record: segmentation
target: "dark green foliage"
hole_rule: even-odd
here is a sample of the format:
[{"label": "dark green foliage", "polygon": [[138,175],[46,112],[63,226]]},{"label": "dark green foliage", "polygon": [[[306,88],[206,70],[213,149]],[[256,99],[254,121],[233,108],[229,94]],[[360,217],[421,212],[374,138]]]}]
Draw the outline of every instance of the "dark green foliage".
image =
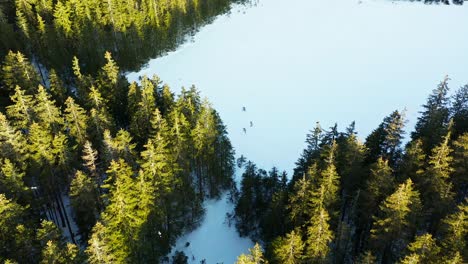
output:
[{"label": "dark green foliage", "polygon": [[0,7],[7,6],[8,8],[0,8],[0,27],[2,34],[0,42],[0,57],[4,57],[10,50],[22,52],[41,61],[46,67],[55,69],[59,73],[69,73],[69,64],[74,55],[80,58],[84,73],[96,73],[105,61],[101,56],[107,50],[112,52],[118,64],[126,70],[135,70],[146,62],[149,58],[153,58],[175,48],[185,41],[185,36],[195,33],[202,26],[210,22],[218,15],[228,11],[232,3],[243,3],[243,0],[201,0],[197,1],[181,0],[162,1],[158,0],[128,1],[117,0],[107,1],[96,1],[92,0],[76,1],[67,0],[63,1],[37,1],[8,1],[4,4],[0,2]]},{"label": "dark green foliage", "polygon": [[[83,252],[78,248],[86,248],[87,261],[91,263],[131,263],[156,262],[169,251],[178,236],[196,226],[203,213],[202,202],[207,197],[219,197],[224,191],[233,188],[234,153],[224,125],[217,113],[205,99],[203,103],[195,86],[184,92],[176,99],[167,86],[161,86],[158,78],[144,79],[141,85],[133,84],[127,89],[127,83],[113,59],[106,53],[106,63],[96,78],[82,74],[76,59],[73,70],[78,83],[76,93],[69,94],[58,77],[52,71],[50,89],[33,83],[25,90],[16,85],[5,114],[0,113],[0,191],[4,201],[0,208],[10,215],[5,220],[5,239],[13,244],[3,247],[23,253],[16,255],[9,251],[1,251],[0,258],[29,263],[84,263]],[[57,226],[62,227],[69,241],[79,245],[66,244]],[[48,219],[43,228],[39,229],[39,219]],[[78,225],[78,234],[72,228],[72,220]],[[69,206],[73,210],[72,214],[65,208]]]},{"label": "dark green foliage", "polygon": [[430,152],[435,146],[441,142],[443,136],[446,134],[450,111],[449,108],[449,98],[447,94],[449,89],[448,84],[449,78],[447,76],[432,93],[428,98],[426,103],[423,107],[424,109],[421,114],[416,125],[415,130],[411,135],[412,139],[421,139],[423,143],[423,149],[426,154],[430,154]]},{"label": "dark green foliage", "polygon": [[[268,179],[270,175],[250,162],[246,165],[235,213],[237,227],[241,235],[247,235],[255,239],[261,239],[265,243],[266,257],[271,263],[464,263],[467,259],[467,200],[468,140],[466,125],[466,86],[462,87],[450,101],[446,78],[428,99],[411,140],[402,148],[404,117],[398,110],[384,118],[383,122],[367,137],[364,144],[357,139],[353,123],[343,132],[338,132],[336,125],[324,132],[319,125],[307,137],[307,145],[296,165],[293,176],[289,182],[280,182],[285,188],[274,191]],[[244,255],[238,259],[248,262]],[[266,200],[272,192],[274,198]]]},{"label": "dark green foliage", "polygon": [[185,252],[178,251],[177,250],[172,258],[172,263],[177,264],[187,264],[188,262],[188,257],[183,253]]},{"label": "dark green foliage", "polygon": [[397,111],[394,111],[390,116],[385,117],[383,121],[366,139],[365,145],[367,149],[365,162],[369,164],[373,163],[380,157],[390,162],[390,166],[394,166],[398,161],[401,154],[400,144],[403,137],[404,131],[403,129],[405,124],[404,115]]}]

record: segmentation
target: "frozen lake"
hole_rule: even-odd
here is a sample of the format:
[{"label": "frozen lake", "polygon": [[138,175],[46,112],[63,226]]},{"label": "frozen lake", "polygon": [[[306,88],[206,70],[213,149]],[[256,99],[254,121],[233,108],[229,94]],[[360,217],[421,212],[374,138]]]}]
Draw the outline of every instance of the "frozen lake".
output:
[{"label": "frozen lake", "polygon": [[[196,85],[204,96],[208,97],[220,114],[227,127],[238,157],[242,154],[266,169],[275,166],[290,173],[304,146],[305,135],[319,120],[325,129],[337,122],[341,130],[354,120],[361,139],[378,126],[384,117],[396,109],[407,109],[408,129],[413,129],[418,111],[428,95],[447,74],[451,77],[450,86],[453,91],[468,82],[468,5],[460,6],[426,5],[416,2],[373,0],[261,0],[256,7],[236,7],[230,15],[222,16],[196,34],[193,41],[161,58],[152,60],[139,72],[127,74],[130,80],[136,80],[140,76],[157,74],[177,92],[184,86]],[[196,256],[195,264],[205,257],[209,264],[219,262],[232,263],[236,256],[252,245],[250,241],[238,239],[234,229],[222,224],[225,214],[231,207],[223,201],[207,202],[207,214],[203,226],[179,240],[179,246],[187,241],[191,242],[189,257]]]}]

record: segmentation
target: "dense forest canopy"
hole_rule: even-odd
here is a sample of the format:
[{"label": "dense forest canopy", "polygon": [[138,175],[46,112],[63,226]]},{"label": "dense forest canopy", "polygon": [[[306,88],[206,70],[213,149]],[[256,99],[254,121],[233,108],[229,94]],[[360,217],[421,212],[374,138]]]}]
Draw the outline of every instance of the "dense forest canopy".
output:
[{"label": "dense forest canopy", "polygon": [[[38,73],[21,53],[8,53],[1,80],[9,80],[12,102],[0,116],[0,183],[1,219],[0,260],[22,263],[81,263],[86,260],[92,263],[133,263],[156,262],[166,255],[179,234],[196,226],[203,212],[202,201],[207,197],[219,197],[222,191],[233,187],[234,154],[224,126],[219,116],[207,100],[201,98],[196,88],[183,89],[177,97],[155,76],[151,79],[143,77],[140,84],[128,84],[110,54],[106,53],[107,62],[98,73],[96,78],[82,74],[76,63],[74,69],[77,85],[75,93],[67,90],[56,76],[50,75],[50,87],[46,88],[40,84]],[[21,58],[24,69],[28,69],[28,76],[5,70],[19,65],[7,65],[11,55],[14,60]],[[69,198],[72,208],[71,212],[64,207]],[[76,222],[78,230],[73,229],[72,221]],[[63,236],[57,226],[65,231]]]},{"label": "dense forest canopy", "polygon": [[228,12],[233,3],[243,3],[247,0],[60,0],[9,0],[0,2],[0,57],[4,57],[9,50],[20,51],[25,54],[35,63],[39,63],[62,74],[69,73],[73,56],[80,58],[83,71],[87,73],[95,73],[104,62],[102,55],[106,51],[111,51],[116,61],[124,71],[137,69],[148,60],[176,47],[185,41],[186,35],[195,33],[197,29],[213,20],[217,15]]},{"label": "dense forest canopy", "polygon": [[362,143],[357,139],[354,122],[341,133],[336,125],[328,129],[321,128],[319,122],[307,137],[307,146],[298,160],[290,182],[285,173],[280,173],[277,168],[272,168],[270,172],[257,168],[253,162],[244,163],[240,159],[238,165],[245,167],[234,215],[239,233],[264,243],[265,254],[258,245],[251,250],[250,254],[239,256],[238,263],[334,263],[467,263],[468,253],[468,84],[457,90],[452,97],[448,96],[448,77],[446,77],[428,98],[407,144],[403,146],[405,119],[404,111],[393,111]]},{"label": "dense forest canopy", "polygon": [[[468,130],[468,86],[461,87],[451,99],[448,95],[448,77],[430,95],[407,145],[402,147],[405,121],[404,112],[394,111],[361,143],[357,138],[353,122],[343,133],[335,126],[326,131],[318,125],[307,137],[307,147],[299,159],[291,179],[275,167],[268,171],[257,168],[253,162],[238,162],[245,170],[239,192],[234,182],[234,150],[219,114],[194,86],[175,94],[156,76],[143,76],[138,83],[129,83],[122,73],[138,68],[148,60],[176,47],[197,30],[220,14],[228,12],[232,4],[251,2],[246,0],[7,0],[0,3],[0,263],[154,263],[163,262],[178,236],[198,225],[204,213],[202,203],[207,198],[218,198],[225,190],[230,190],[236,203],[234,218],[240,234],[262,242],[264,250],[257,244],[249,253],[239,257],[239,263],[372,263],[376,262],[431,263],[462,263],[467,260],[468,212],[467,202]],[[187,256],[178,251],[171,261],[175,263],[187,263]],[[427,1],[446,4],[450,1]]]},{"label": "dense forest canopy", "polygon": [[218,198],[223,191],[233,187],[234,153],[225,128],[218,114],[193,86],[176,96],[157,76],[141,78],[140,83],[127,83],[122,71],[138,68],[147,60],[179,45],[188,33],[193,32],[219,14],[227,12],[234,1],[219,0],[83,1],[20,0],[0,2],[0,55],[2,59],[0,71],[0,227],[0,263],[139,263],[162,261],[179,235],[197,226],[203,214],[202,202],[207,198]]}]

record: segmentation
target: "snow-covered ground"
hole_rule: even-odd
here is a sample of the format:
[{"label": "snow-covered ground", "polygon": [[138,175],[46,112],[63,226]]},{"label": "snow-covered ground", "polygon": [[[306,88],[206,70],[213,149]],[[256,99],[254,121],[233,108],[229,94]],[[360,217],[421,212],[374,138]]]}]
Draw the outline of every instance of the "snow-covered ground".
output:
[{"label": "snow-covered ground", "polygon": [[[214,23],[205,27],[194,37],[194,41],[163,57],[152,60],[139,72],[127,74],[130,80],[136,80],[140,76],[157,74],[177,92],[184,86],[196,85],[213,104],[228,127],[229,134],[238,156],[242,154],[267,169],[274,165],[291,172],[304,144],[305,135],[319,120],[325,129],[337,122],[342,129],[355,119],[361,139],[378,126],[384,117],[396,109],[407,109],[408,127],[412,129],[421,106],[432,89],[448,74],[452,90],[468,82],[468,6],[425,5],[419,2],[373,0],[261,0],[258,5],[252,8],[238,7],[229,15],[219,17]],[[205,257],[209,264],[219,262],[232,263],[238,253],[246,250],[252,244],[236,237],[234,229],[223,224],[225,215],[232,207],[222,200],[217,202],[207,202],[207,214],[203,226],[179,240],[179,249],[189,240],[187,255],[196,257],[195,264]]]}]

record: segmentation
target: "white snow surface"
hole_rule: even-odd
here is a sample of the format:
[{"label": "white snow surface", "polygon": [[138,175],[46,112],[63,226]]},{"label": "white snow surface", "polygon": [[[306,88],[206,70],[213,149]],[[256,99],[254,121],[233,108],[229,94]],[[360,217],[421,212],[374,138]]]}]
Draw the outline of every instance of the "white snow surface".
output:
[{"label": "white snow surface", "polygon": [[[188,256],[188,263],[200,263],[204,258],[207,264],[222,263],[227,264],[234,263],[240,254],[248,252],[248,248],[253,247],[253,242],[246,238],[240,238],[234,226],[233,222],[230,228],[226,218],[226,213],[233,211],[233,204],[229,202],[225,194],[221,200],[210,200],[205,202],[204,206],[206,210],[205,218],[202,225],[194,231],[179,238],[176,245],[172,251],[171,256],[177,251],[182,251]],[[186,248],[186,242],[191,244]]]},{"label": "white snow surface", "polygon": [[[206,211],[202,225],[195,230],[179,238],[169,257],[171,262],[175,251],[182,251],[188,256],[188,263],[197,264],[204,259],[207,264],[212,264],[222,263],[227,264],[234,263],[239,255],[243,253],[248,253],[248,249],[254,246],[253,242],[248,238],[240,238],[236,230],[234,221],[229,222],[226,213],[232,213],[234,209],[234,205],[228,200],[228,194],[224,194],[220,200],[209,200],[204,202],[204,207]],[[239,183],[244,169],[239,169],[236,174],[235,179]],[[190,243],[187,248],[186,242]]]},{"label": "white snow surface", "polygon": [[[137,80],[139,76],[157,74],[177,92],[184,86],[195,84],[219,112],[227,127],[238,157],[242,154],[267,170],[275,166],[290,173],[304,146],[305,136],[318,120],[325,129],[337,122],[341,131],[354,120],[361,139],[365,138],[392,110],[407,110],[408,131],[412,130],[422,105],[431,91],[448,74],[451,79],[449,84],[453,91],[468,82],[468,5],[426,5],[420,2],[375,0],[261,0],[253,8],[237,7],[228,15],[221,16],[196,34],[193,41],[162,57],[150,61],[141,71],[127,74],[130,81]],[[191,242],[187,252],[191,263],[197,263],[205,257],[209,264],[218,262],[233,263],[239,252],[245,252],[252,243],[238,238],[233,228],[223,225],[225,214],[233,208],[223,200],[206,202],[207,214],[203,226],[179,240],[177,248],[182,249],[186,241]],[[191,261],[191,254],[195,255],[197,261]]]}]

